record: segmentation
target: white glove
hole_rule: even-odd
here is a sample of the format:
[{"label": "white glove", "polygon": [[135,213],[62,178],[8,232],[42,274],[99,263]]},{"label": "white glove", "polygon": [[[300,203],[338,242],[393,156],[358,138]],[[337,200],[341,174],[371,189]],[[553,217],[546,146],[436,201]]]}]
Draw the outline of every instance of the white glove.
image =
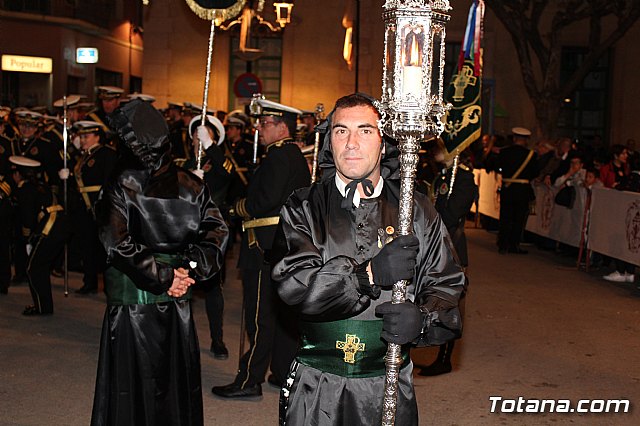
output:
[{"label": "white glove", "polygon": [[68,168],[63,168],[58,171],[58,175],[61,180],[66,180],[69,178],[70,172]]},{"label": "white glove", "polygon": [[28,256],[30,256],[32,252],[33,248],[34,247],[30,244],[26,244],[26,252]]},{"label": "white glove", "polygon": [[202,180],[204,180],[204,171],[201,169],[195,169],[197,170],[193,170],[192,173],[199,177]]},{"label": "white glove", "polygon": [[78,150],[80,150],[81,147],[80,138],[79,136],[75,136],[72,140],[72,143],[74,147]]},{"label": "white glove", "polygon": [[212,146],[213,142],[208,130],[205,126],[198,126],[196,133],[200,142],[202,145],[203,150],[207,150],[208,148]]}]

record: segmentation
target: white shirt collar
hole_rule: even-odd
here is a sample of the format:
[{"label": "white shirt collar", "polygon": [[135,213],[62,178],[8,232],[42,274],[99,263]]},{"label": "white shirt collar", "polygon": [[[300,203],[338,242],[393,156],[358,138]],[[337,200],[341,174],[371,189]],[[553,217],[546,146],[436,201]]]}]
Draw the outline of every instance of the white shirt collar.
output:
[{"label": "white shirt collar", "polygon": [[[343,197],[346,197],[346,183],[339,177],[336,172],[335,179],[335,183],[339,191]],[[375,186],[373,194],[369,197],[364,198],[370,199],[378,197],[381,193],[383,188],[384,181],[381,175],[379,180],[376,186]],[[360,207],[359,206],[361,197],[359,191],[356,190],[353,199],[353,203],[356,208]]]}]

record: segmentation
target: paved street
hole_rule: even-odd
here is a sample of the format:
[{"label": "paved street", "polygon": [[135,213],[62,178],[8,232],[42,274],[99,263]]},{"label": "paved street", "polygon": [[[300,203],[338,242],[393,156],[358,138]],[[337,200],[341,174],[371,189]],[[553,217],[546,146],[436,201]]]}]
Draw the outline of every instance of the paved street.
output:
[{"label": "paved street", "polygon": [[[450,374],[431,378],[415,377],[421,423],[425,425],[535,425],[539,424],[636,425],[640,423],[640,294],[633,284],[610,284],[598,278],[605,272],[584,273],[573,268],[574,259],[530,248],[530,254],[499,256],[494,246],[495,235],[479,229],[468,229],[470,260],[469,278],[471,283],[466,305],[465,335],[454,354],[454,371]],[[90,419],[101,325],[105,307],[104,294],[81,297],[72,293],[65,299],[61,279],[56,279],[54,286],[55,314],[50,317],[23,317],[20,312],[30,299],[27,286],[11,287],[8,296],[0,296],[0,425],[87,425]],[[238,353],[241,286],[234,272],[235,258],[230,255],[228,281],[226,287],[225,340],[231,352],[230,360],[215,361],[209,352],[208,328],[201,296],[194,300],[194,313],[201,342],[202,373],[205,425],[277,425],[277,390],[264,385],[264,399],[259,402],[230,402],[217,399],[210,393],[211,386],[229,383],[234,377]],[[490,413],[490,396],[501,396],[506,399],[568,399],[575,403],[580,399],[630,399],[632,408],[628,414],[567,414]],[[414,351],[414,361],[427,364],[434,358],[437,348]],[[80,275],[72,274],[71,289],[80,288]]]}]

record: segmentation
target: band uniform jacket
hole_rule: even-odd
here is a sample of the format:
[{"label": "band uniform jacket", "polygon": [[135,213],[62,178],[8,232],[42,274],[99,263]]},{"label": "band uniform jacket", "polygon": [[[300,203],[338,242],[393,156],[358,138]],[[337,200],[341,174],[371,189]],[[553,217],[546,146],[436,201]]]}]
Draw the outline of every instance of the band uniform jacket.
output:
[{"label": "band uniform jacket", "polygon": [[434,201],[435,207],[446,227],[452,240],[461,265],[464,267],[468,266],[468,257],[466,239],[464,232],[465,219],[474,201],[478,200],[478,188],[474,180],[473,172],[465,165],[461,164],[457,169],[453,189],[449,195],[452,177],[453,167],[447,169],[440,173],[434,182],[433,188],[434,192]]},{"label": "band uniform jacket", "polygon": [[[118,156],[115,150],[110,146],[99,144],[82,153],[70,168],[71,173],[69,180],[73,195],[70,197],[71,209],[77,208],[91,210],[98,198],[99,192],[102,186],[107,180],[116,166]],[[88,191],[83,194],[81,191]],[[80,186],[85,189],[81,190]]]},{"label": "band uniform jacket", "polygon": [[12,155],[22,155],[33,159],[39,161],[44,172],[43,181],[47,184],[55,187],[59,185],[60,181],[57,173],[63,166],[63,161],[60,155],[57,144],[41,135],[36,135],[26,140],[22,139],[15,139],[13,149]]},{"label": "band uniform jacket", "polygon": [[[513,177],[515,173],[521,166],[524,162],[529,154],[530,150],[523,146],[515,144],[501,149],[498,159],[498,170],[504,180]],[[533,191],[530,183],[512,183],[508,185],[503,182],[502,189],[502,194],[508,194],[520,199],[526,197],[533,199]],[[517,177],[517,179],[532,180],[536,178],[538,174],[538,169],[536,159],[534,155],[524,169]]]},{"label": "band uniform jacket", "polygon": [[[294,190],[310,185],[310,173],[305,159],[298,146],[292,143],[292,139],[285,139],[266,146],[266,152],[247,189],[247,197],[236,203],[236,212],[247,218],[264,218],[278,216],[281,208]],[[259,247],[249,249],[248,232],[244,233],[238,265],[239,268],[248,269],[259,269],[263,262],[263,252],[271,248],[276,230],[276,225],[254,228],[255,234]]]}]

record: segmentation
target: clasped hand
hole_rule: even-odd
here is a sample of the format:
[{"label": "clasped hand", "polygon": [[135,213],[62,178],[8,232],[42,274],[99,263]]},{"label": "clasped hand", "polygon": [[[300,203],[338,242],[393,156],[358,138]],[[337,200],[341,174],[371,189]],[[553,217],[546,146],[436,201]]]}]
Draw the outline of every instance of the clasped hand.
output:
[{"label": "clasped hand", "polygon": [[174,269],[174,276],[172,284],[167,293],[169,296],[178,298],[183,296],[187,291],[189,287],[195,283],[195,280],[189,276],[189,274],[187,270],[181,267],[182,268]]},{"label": "clasped hand", "polygon": [[392,241],[384,246],[376,256],[371,259],[370,265],[374,284],[383,287],[389,287],[399,280],[409,280],[414,276],[419,246],[419,239],[414,235],[402,235],[397,237]]}]

